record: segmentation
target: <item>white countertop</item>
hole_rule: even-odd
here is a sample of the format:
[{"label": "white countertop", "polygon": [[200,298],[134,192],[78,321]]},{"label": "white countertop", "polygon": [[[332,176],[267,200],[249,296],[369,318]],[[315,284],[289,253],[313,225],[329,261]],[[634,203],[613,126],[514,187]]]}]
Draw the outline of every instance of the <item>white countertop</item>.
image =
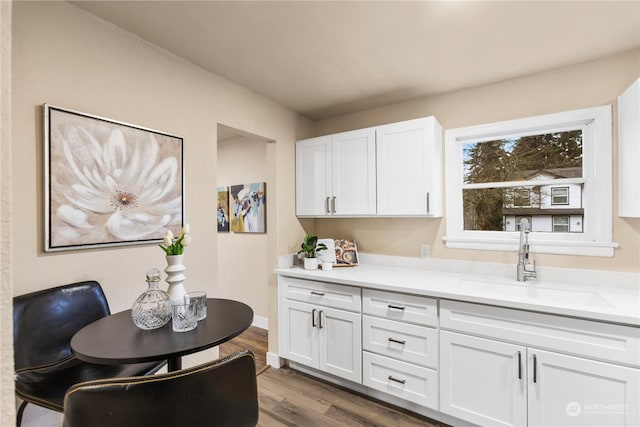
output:
[{"label": "white countertop", "polygon": [[284,276],[323,281],[366,288],[384,290],[506,307],[629,325],[640,326],[640,289],[636,283],[632,283],[628,286],[583,286],[575,284],[534,280],[525,282],[520,282],[500,277],[471,274],[464,274],[416,268],[384,265],[361,264],[354,267],[341,267],[326,271],[308,271],[300,267],[282,268],[276,269],[276,273]]}]

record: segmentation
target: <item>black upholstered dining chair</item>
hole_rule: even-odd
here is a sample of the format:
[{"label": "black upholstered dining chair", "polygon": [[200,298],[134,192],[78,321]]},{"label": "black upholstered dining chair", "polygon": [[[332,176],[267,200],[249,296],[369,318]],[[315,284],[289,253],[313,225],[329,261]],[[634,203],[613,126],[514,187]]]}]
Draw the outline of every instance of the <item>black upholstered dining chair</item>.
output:
[{"label": "black upholstered dining chair", "polygon": [[254,427],[258,420],[257,386],[254,355],[250,350],[244,350],[224,358],[186,369],[152,376],[90,381],[74,385],[67,391],[64,402],[64,427],[117,427],[178,426],[203,427]]},{"label": "black upholstered dining chair", "polygon": [[85,381],[99,379],[154,374],[164,365],[167,361],[124,365],[98,365],[80,361],[73,354],[70,347],[71,338],[79,330],[90,323],[111,314],[104,292],[97,281],[85,281],[52,288],[14,297],[13,302],[14,355],[15,367],[15,393],[22,401],[17,413],[17,427],[20,426],[25,407],[29,402],[62,413],[65,392],[74,384]]}]

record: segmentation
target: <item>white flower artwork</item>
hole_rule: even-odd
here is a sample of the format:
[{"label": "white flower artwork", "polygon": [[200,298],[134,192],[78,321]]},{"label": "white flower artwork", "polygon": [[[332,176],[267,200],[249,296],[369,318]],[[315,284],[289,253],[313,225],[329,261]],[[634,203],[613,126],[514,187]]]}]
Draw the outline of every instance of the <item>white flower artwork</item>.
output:
[{"label": "white flower artwork", "polygon": [[183,190],[182,138],[94,116],[45,105],[45,250],[50,251],[91,247],[160,242],[167,230],[179,230],[182,225],[184,213]]}]

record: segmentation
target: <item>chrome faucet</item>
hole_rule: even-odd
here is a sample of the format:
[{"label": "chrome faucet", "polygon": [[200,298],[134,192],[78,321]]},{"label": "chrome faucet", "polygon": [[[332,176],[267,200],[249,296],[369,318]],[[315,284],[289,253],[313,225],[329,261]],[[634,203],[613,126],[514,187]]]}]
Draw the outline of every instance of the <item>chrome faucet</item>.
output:
[{"label": "chrome faucet", "polygon": [[[525,218],[522,218],[519,224],[520,230],[520,236],[518,253],[517,274],[517,281],[523,282],[531,278],[536,278],[537,274],[535,268],[535,260],[530,264],[529,257],[529,249],[528,236],[530,232],[530,227],[529,220]],[[532,265],[531,269],[528,267]]]}]

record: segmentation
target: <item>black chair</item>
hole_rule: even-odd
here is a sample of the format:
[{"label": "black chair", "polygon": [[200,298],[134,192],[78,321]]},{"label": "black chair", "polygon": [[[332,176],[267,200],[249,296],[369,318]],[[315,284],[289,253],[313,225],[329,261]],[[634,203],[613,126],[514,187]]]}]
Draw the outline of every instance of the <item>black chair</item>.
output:
[{"label": "black chair", "polygon": [[254,427],[258,420],[257,386],[254,355],[250,350],[244,350],[226,357],[187,369],[152,376],[90,381],[72,386],[65,395],[63,427],[137,427],[160,426],[221,427]]},{"label": "black chair", "polygon": [[166,364],[166,361],[124,365],[100,365],[82,362],[73,355],[70,346],[71,337],[83,327],[96,320],[109,315],[110,311],[103,290],[97,281],[85,281],[57,287],[14,297],[13,302],[14,355],[15,365],[15,393],[22,401],[17,413],[17,426],[20,427],[25,407],[29,402],[62,413],[65,392],[74,384],[85,381],[98,379],[153,374]]}]

